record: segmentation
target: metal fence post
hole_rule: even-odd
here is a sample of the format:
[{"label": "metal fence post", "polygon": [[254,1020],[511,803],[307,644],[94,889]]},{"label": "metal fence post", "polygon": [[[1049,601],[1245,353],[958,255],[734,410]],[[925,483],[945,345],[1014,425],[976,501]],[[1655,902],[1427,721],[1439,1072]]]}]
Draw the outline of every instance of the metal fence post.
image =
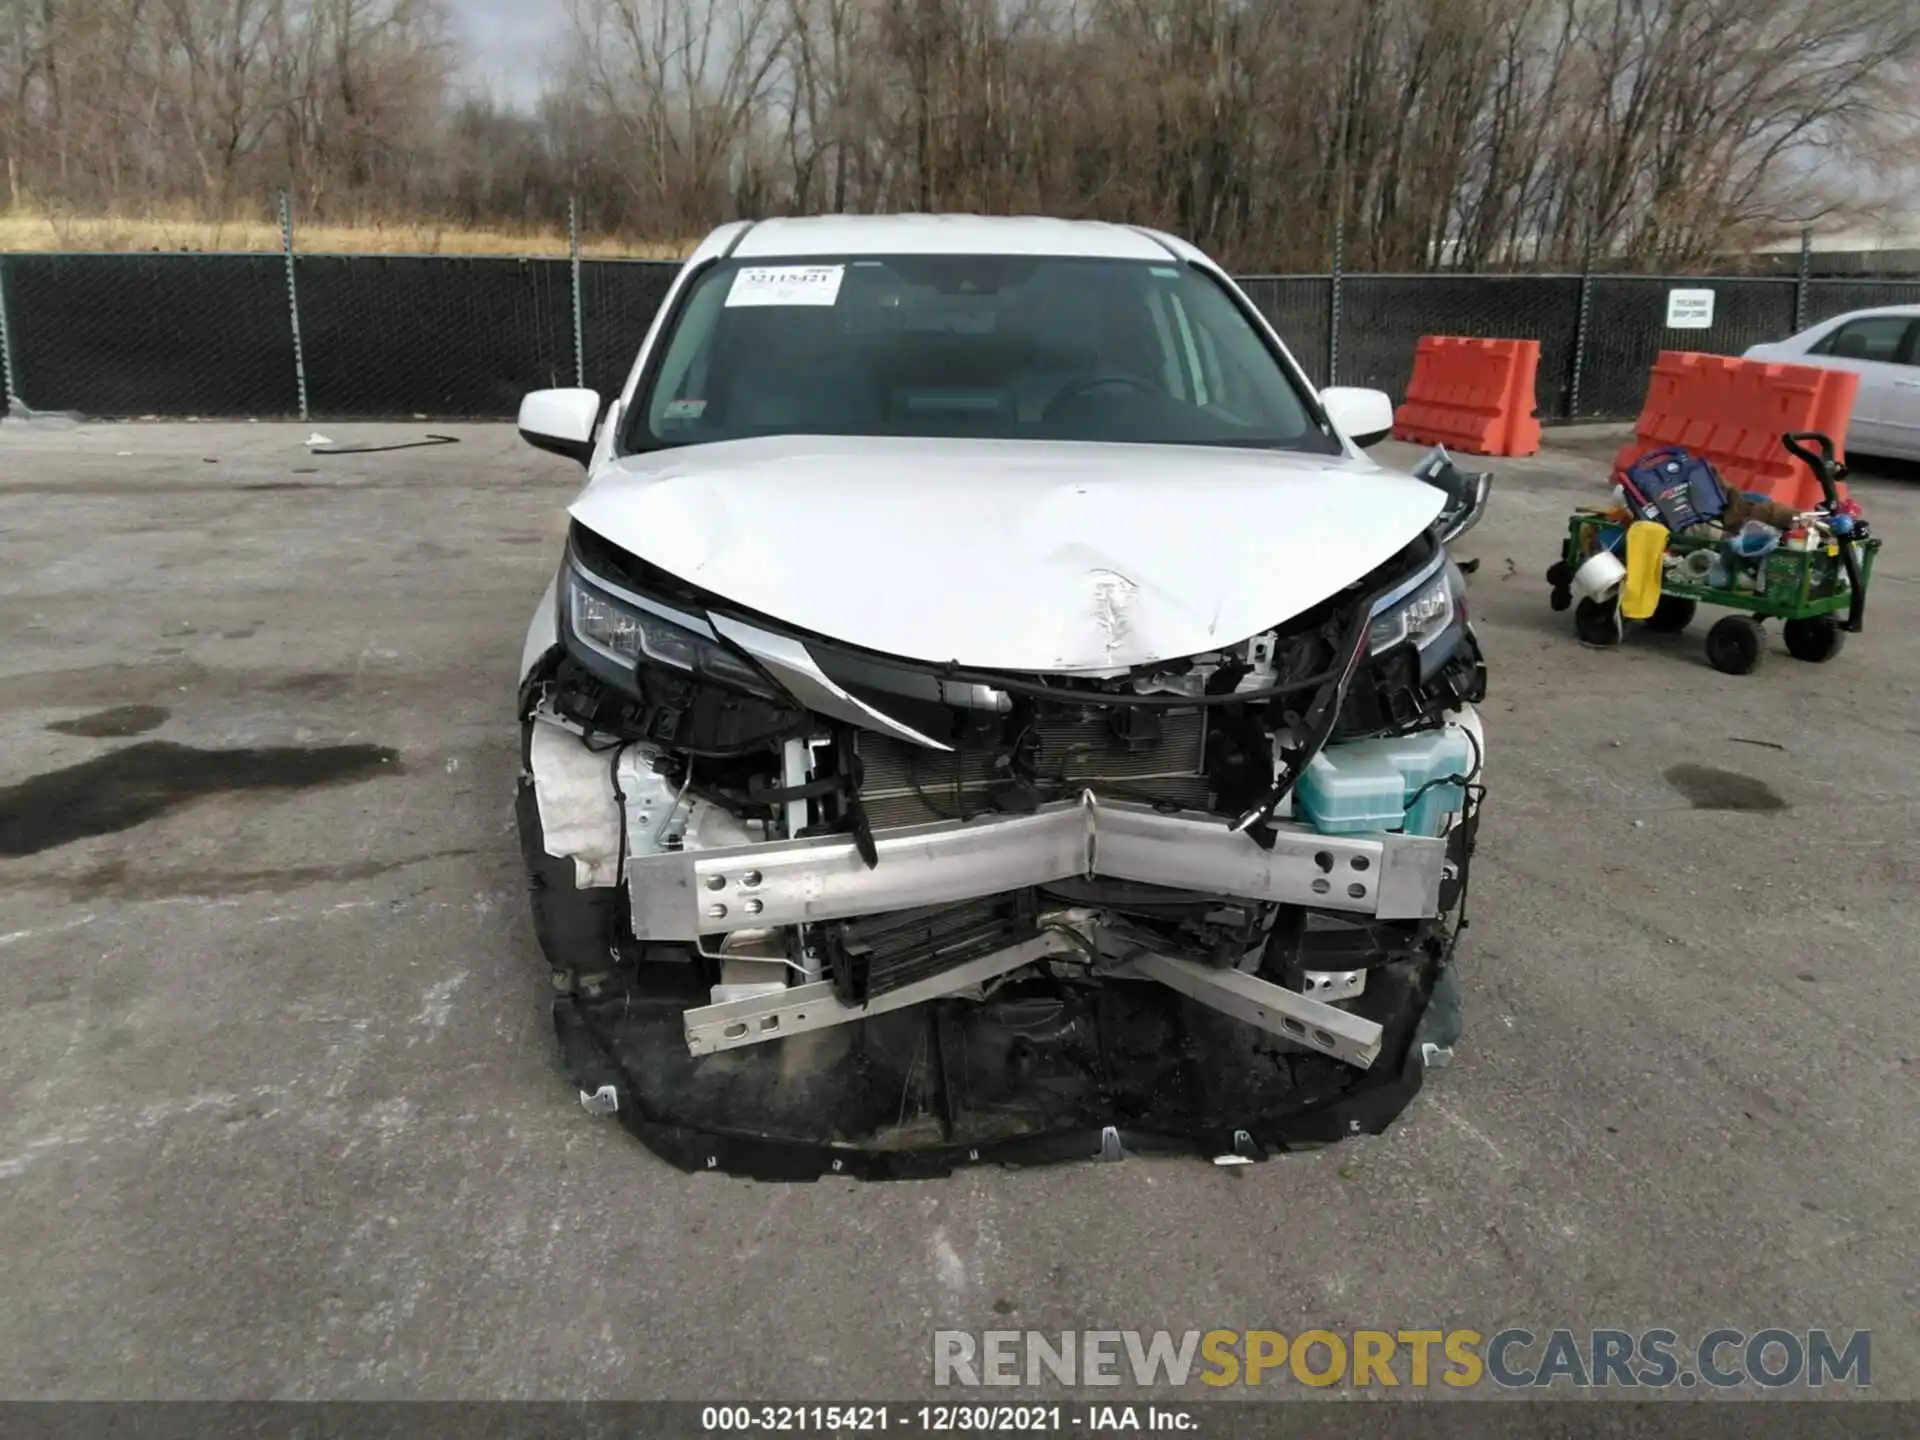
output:
[{"label": "metal fence post", "polygon": [[9,413],[21,412],[26,408],[16,387],[12,339],[7,310],[6,257],[0,254],[0,400],[4,400],[4,409]]},{"label": "metal fence post", "polygon": [[1589,233],[1583,252],[1583,259],[1566,415],[1568,420],[1577,420],[1579,416],[1585,354],[1590,322],[1593,260],[1592,237]]},{"label": "metal fence post", "polygon": [[1327,365],[1327,385],[1338,385],[1339,340],[1342,317],[1342,287],[1344,230],[1343,217],[1336,217],[1334,230],[1330,282],[1330,302]]},{"label": "metal fence post", "polygon": [[1797,333],[1805,328],[1810,275],[1812,234],[1811,227],[1803,227],[1801,233],[1794,303],[1793,331]]},{"label": "metal fence post", "polygon": [[278,197],[279,213],[283,235],[283,246],[297,382],[299,416],[302,421],[309,419],[309,406],[295,267],[292,213],[288,192],[282,188]]},{"label": "metal fence post", "polygon": [[571,268],[572,312],[576,386],[585,387],[582,277],[582,269],[579,239],[577,195],[569,194],[568,222]]}]

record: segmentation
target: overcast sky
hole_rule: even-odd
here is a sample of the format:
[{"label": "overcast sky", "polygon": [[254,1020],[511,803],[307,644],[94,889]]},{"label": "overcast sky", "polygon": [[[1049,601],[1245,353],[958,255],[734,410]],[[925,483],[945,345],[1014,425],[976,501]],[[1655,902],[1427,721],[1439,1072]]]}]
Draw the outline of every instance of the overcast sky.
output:
[{"label": "overcast sky", "polygon": [[[476,88],[483,88],[505,102],[528,108],[538,99],[543,71],[549,61],[557,58],[572,28],[567,0],[443,0],[464,54],[467,80]],[[1920,196],[1909,194],[1903,203],[1893,206],[1915,217],[1906,224],[1920,226]],[[1920,161],[1915,161],[1914,174],[1920,178]]]},{"label": "overcast sky", "polygon": [[538,97],[541,68],[549,53],[564,39],[571,25],[565,0],[444,0],[466,55],[468,78],[504,100],[528,106]]}]

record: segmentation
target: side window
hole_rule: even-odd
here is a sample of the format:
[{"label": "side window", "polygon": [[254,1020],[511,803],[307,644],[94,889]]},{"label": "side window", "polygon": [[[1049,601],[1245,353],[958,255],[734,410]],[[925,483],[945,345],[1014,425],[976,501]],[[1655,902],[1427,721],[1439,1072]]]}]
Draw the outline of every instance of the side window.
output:
[{"label": "side window", "polygon": [[1813,352],[1836,357],[1893,363],[1901,352],[1902,342],[1911,323],[1907,316],[1869,316],[1845,323],[1819,342]]}]

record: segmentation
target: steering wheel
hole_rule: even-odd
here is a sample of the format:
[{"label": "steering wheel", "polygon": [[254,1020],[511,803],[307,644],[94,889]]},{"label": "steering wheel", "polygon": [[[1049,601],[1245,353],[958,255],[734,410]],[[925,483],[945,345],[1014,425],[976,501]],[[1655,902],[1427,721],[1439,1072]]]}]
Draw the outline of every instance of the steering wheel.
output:
[{"label": "steering wheel", "polygon": [[1070,382],[1056,393],[1042,409],[1042,420],[1049,420],[1055,417],[1056,412],[1071,401],[1092,395],[1103,390],[1122,390],[1136,393],[1162,395],[1164,388],[1149,379],[1133,372],[1111,371]]}]

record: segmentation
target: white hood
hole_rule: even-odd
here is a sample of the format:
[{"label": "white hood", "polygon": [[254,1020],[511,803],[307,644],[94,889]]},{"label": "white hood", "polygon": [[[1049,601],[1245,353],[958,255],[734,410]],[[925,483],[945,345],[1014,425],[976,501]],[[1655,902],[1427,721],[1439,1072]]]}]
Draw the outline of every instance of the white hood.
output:
[{"label": "white hood", "polygon": [[890,655],[983,668],[1034,671],[1101,671],[1187,656],[1239,642],[1296,615],[1384,562],[1436,518],[1442,493],[1363,459],[1201,447],[1053,442],[781,437],[675,448],[616,460],[581,492],[569,511],[587,529],[690,583],[799,628]]}]

